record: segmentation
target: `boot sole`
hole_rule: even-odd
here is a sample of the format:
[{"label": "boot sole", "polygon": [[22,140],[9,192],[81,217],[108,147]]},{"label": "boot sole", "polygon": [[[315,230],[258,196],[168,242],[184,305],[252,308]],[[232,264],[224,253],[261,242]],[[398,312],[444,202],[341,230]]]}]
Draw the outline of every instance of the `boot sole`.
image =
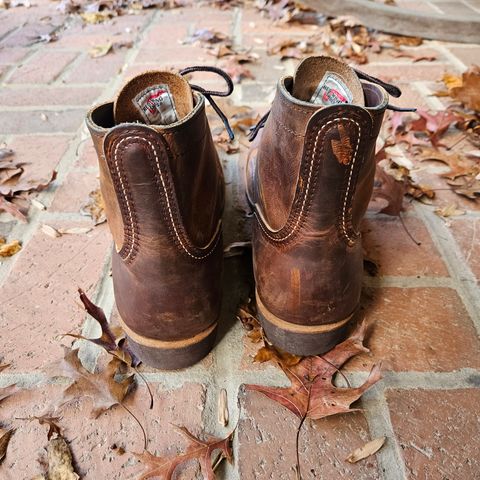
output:
[{"label": "boot sole", "polygon": [[202,332],[190,338],[177,341],[165,341],[143,336],[135,332],[120,318],[119,321],[128,338],[128,343],[131,349],[140,360],[147,365],[162,370],[176,370],[192,366],[201,360],[210,352],[214,345],[217,332],[217,322]]},{"label": "boot sole", "polygon": [[259,319],[269,341],[274,345],[285,351],[301,356],[319,355],[327,352],[346,338],[350,326],[356,312],[342,320],[335,323],[315,326],[308,326],[295,324],[281,319],[268,311],[261,301],[257,292],[256,294],[257,308]]}]

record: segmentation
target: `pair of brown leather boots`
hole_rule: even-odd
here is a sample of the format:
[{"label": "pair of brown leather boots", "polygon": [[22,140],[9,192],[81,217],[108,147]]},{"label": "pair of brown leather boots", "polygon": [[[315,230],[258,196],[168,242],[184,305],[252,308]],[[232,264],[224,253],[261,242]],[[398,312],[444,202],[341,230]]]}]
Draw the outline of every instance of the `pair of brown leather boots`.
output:
[{"label": "pair of brown leather boots", "polygon": [[[254,140],[247,164],[247,196],[255,216],[252,243],[258,314],[268,339],[281,349],[300,355],[322,354],[343,339],[359,304],[362,274],[362,248],[358,229],[372,192],[375,168],[374,155],[376,141],[388,100],[387,90],[396,97],[399,90],[369,77],[330,57],[309,57],[300,64],[294,76],[280,78],[271,111],[254,130]],[[112,265],[115,297],[122,324],[133,349],[146,364],[163,369],[176,369],[192,365],[206,355],[214,344],[222,297],[222,215],[224,204],[224,179],[205,113],[205,97],[228,124],[211,95],[228,95],[234,87],[227,75],[228,92],[212,92],[188,83],[182,75],[197,70],[221,72],[212,67],[193,67],[177,74],[163,71],[144,73],[127,83],[115,101],[95,107],[86,118],[99,159],[100,181],[108,222],[114,241]]]}]

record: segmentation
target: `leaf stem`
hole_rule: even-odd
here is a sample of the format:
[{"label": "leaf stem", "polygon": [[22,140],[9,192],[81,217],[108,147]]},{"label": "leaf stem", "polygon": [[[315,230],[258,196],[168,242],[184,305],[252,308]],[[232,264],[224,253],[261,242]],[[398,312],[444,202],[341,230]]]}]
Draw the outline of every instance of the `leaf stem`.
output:
[{"label": "leaf stem", "polygon": [[150,398],[150,402],[149,409],[153,409],[154,401],[153,392],[152,394],[151,388],[147,380],[144,375],[140,372],[138,370],[136,367],[131,366],[131,367],[135,372],[144,382],[149,394]]},{"label": "leaf stem", "polygon": [[401,213],[399,213],[398,216],[405,231],[409,237],[417,246],[421,246],[421,242],[418,242],[412,235],[407,228]]},{"label": "leaf stem", "polygon": [[134,419],[140,427],[143,435],[144,443],[144,450],[147,450],[148,442],[146,432],[143,426],[139,420],[131,410],[122,403],[119,404],[134,418]]},{"label": "leaf stem", "polygon": [[348,387],[351,388],[351,385],[348,379],[342,371],[335,365],[329,361],[324,357],[322,355],[318,355],[318,357],[331,366],[334,367],[338,374],[339,373],[345,381]]},{"label": "leaf stem", "polygon": [[303,416],[301,420],[297,429],[296,436],[296,466],[297,480],[302,480],[300,463],[299,452],[299,442],[300,432],[307,416],[308,408],[307,411]]}]

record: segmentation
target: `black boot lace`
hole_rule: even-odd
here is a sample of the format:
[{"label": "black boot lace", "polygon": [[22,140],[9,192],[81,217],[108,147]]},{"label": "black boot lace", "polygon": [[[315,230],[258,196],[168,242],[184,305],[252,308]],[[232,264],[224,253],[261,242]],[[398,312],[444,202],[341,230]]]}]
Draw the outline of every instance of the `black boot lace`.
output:
[{"label": "black boot lace", "polygon": [[179,73],[183,76],[195,72],[207,72],[214,73],[222,77],[225,81],[227,85],[227,91],[223,92],[221,91],[207,90],[200,86],[192,84],[190,84],[192,89],[202,94],[209,102],[222,121],[228,133],[230,140],[234,140],[234,133],[226,116],[212,98],[212,96],[225,97],[230,96],[234,89],[233,83],[229,75],[221,69],[213,66],[193,66],[181,70]]},{"label": "black boot lace", "polygon": [[[369,75],[358,70],[354,69],[354,70],[359,78],[381,86],[393,97],[397,98],[401,96],[402,93],[400,89],[394,85],[385,82],[375,77]],[[255,126],[251,127],[248,139],[250,142],[254,140],[261,128],[263,128],[267,120],[270,113],[270,109],[259,121]],[[418,109],[414,108],[402,108],[387,104],[386,109],[394,111],[405,112],[414,112]]]}]

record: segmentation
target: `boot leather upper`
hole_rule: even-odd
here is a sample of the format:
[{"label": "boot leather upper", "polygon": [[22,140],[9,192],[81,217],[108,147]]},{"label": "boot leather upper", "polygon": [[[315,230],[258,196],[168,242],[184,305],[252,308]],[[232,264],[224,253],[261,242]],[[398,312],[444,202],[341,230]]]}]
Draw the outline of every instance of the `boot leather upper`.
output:
[{"label": "boot leather upper", "polygon": [[386,92],[376,85],[363,83],[365,107],[348,104],[333,105],[321,108],[296,99],[291,94],[293,78],[285,77],[280,80],[270,114],[264,127],[252,146],[247,165],[247,194],[255,215],[253,230],[254,269],[257,293],[262,303],[271,313],[288,322],[306,325],[319,325],[341,321],[354,312],[359,301],[363,271],[362,250],[358,229],[372,193],[375,169],[374,153],[375,145],[388,99]]},{"label": "boot leather upper", "polygon": [[221,219],[224,202],[224,178],[206,118],[204,96],[195,93],[195,106],[192,112],[179,122],[166,126],[159,126],[125,123],[114,127],[112,102],[98,106],[89,113],[87,121],[99,159],[101,189],[108,221],[114,240],[112,271],[116,303],[122,320],[135,332],[146,337],[168,341],[187,339],[209,328],[217,319],[221,303],[222,239]]}]

